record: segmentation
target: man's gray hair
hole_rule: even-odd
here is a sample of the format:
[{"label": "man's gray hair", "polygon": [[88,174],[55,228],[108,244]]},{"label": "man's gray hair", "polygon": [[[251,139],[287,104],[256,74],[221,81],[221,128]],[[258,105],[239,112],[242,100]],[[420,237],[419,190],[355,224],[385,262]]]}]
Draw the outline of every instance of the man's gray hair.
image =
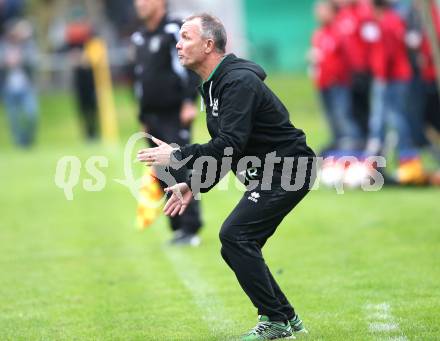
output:
[{"label": "man's gray hair", "polygon": [[225,53],[226,50],[227,36],[225,28],[221,21],[216,17],[207,13],[202,13],[200,14],[196,14],[189,17],[183,21],[186,22],[196,19],[200,19],[201,23],[201,33],[203,38],[208,39],[213,39],[217,52],[221,53]]}]

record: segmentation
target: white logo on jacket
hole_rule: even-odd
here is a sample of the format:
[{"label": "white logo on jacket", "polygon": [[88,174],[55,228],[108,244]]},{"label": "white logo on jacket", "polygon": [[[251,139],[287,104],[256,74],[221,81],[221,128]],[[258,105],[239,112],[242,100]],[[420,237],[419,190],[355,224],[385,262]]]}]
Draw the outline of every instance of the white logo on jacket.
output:
[{"label": "white logo on jacket", "polygon": [[214,117],[218,117],[218,100],[216,97],[213,102],[212,110],[212,114]]},{"label": "white logo on jacket", "polygon": [[256,203],[257,203],[259,198],[260,198],[260,194],[256,192],[252,192],[250,196],[247,198],[250,200]]},{"label": "white logo on jacket", "polygon": [[145,42],[145,41],[141,33],[139,32],[134,32],[131,37],[131,41],[136,45],[138,46],[142,46]]},{"label": "white logo on jacket", "polygon": [[159,51],[161,43],[161,39],[160,36],[153,36],[150,41],[149,48],[151,53],[157,53]]}]

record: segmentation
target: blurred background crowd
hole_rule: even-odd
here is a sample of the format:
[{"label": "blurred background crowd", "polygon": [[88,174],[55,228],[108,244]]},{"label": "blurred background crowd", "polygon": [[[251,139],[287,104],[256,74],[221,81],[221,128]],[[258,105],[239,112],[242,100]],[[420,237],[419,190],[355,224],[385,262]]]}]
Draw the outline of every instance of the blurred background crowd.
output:
[{"label": "blurred background crowd", "polygon": [[[7,115],[12,137],[17,146],[28,147],[34,143],[39,111],[37,93],[48,92],[61,89],[72,90],[75,98],[80,121],[85,137],[89,140],[97,140],[99,129],[99,99],[97,95],[96,76],[93,69],[93,60],[106,56],[105,68],[109,68],[114,85],[131,86],[133,82],[133,64],[134,52],[130,37],[142,24],[138,18],[133,1],[111,0],[90,1],[80,0],[0,0],[0,82],[3,105]],[[226,15],[228,9],[237,9],[234,15],[228,15],[225,21],[232,30],[236,47],[233,51],[243,52],[238,38],[243,35],[236,19],[240,16],[238,2],[228,0],[221,3],[209,1],[169,1],[167,4],[171,13],[182,18],[196,11],[207,10],[214,12],[219,8],[223,8],[220,12]],[[97,40],[100,44],[89,44]]]},{"label": "blurred background crowd", "polygon": [[[438,180],[426,171],[422,161],[421,153],[429,153],[434,162],[440,162],[439,136],[440,132],[440,100],[438,91],[440,22],[439,6],[436,0],[278,0],[269,2],[262,0],[187,0],[183,1],[169,0],[168,5],[170,13],[181,18],[198,11],[208,11],[217,15],[225,22],[229,34],[228,50],[261,64],[271,73],[291,75],[309,72],[328,127],[330,139],[320,152],[324,157],[352,155],[361,159],[373,155],[393,156],[397,161],[397,174],[390,182],[400,184],[435,184]],[[38,94],[60,89],[71,90],[76,102],[78,118],[85,138],[91,142],[100,137],[100,114],[95,57],[104,53],[108,57],[104,66],[111,70],[112,85],[133,87],[133,49],[129,38],[140,25],[132,1],[114,0],[87,1],[83,0],[0,0],[0,78],[1,102],[11,138],[17,146],[27,148],[35,144],[39,117],[44,111],[39,104]],[[90,47],[90,41],[101,41],[101,53]]]},{"label": "blurred background crowd", "polygon": [[440,129],[440,107],[437,82],[436,65],[433,51],[438,48],[440,25],[438,7],[436,1],[417,1],[407,2],[395,0],[331,0],[316,2],[315,15],[320,26],[314,33],[309,57],[316,86],[319,91],[324,112],[328,120],[332,139],[323,154],[347,153],[365,155],[389,155],[394,150],[398,160],[397,183],[420,184],[427,182],[429,177],[424,170],[420,155],[420,148],[428,148],[435,158],[439,161],[438,136]]}]

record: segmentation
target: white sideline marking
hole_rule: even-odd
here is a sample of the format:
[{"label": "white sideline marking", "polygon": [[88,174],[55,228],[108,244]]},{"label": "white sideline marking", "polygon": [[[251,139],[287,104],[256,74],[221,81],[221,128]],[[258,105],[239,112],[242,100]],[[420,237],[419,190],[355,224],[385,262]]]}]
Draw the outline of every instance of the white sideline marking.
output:
[{"label": "white sideline marking", "polygon": [[369,321],[368,325],[370,332],[377,334],[382,339],[397,341],[407,341],[406,337],[400,329],[399,324],[395,320],[391,312],[390,304],[386,303],[374,304],[369,303],[365,307],[367,318]]},{"label": "white sideline marking", "polygon": [[398,324],[394,323],[380,322],[373,322],[369,324],[369,329],[374,332],[386,332],[399,330],[399,328]]},{"label": "white sideline marking", "polygon": [[235,322],[231,321],[225,311],[225,306],[219,298],[216,292],[204,279],[185,252],[188,250],[184,247],[163,247],[163,252],[169,260],[172,265],[174,270],[192,296],[194,301],[202,314],[201,317],[212,334],[223,339],[231,340],[235,328]]}]

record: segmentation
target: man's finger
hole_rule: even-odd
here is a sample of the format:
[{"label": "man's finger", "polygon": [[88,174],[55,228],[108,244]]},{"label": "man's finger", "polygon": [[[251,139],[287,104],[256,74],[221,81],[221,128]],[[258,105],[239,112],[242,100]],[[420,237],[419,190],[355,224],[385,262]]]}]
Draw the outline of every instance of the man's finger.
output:
[{"label": "man's finger", "polygon": [[151,157],[147,155],[143,154],[139,155],[137,155],[137,159],[140,161],[147,161],[151,160]]},{"label": "man's finger", "polygon": [[152,151],[150,152],[146,152],[139,154],[137,154],[136,158],[140,161],[146,161],[156,159],[158,155],[157,152]]},{"label": "man's finger", "polygon": [[175,202],[168,207],[165,213],[165,215],[170,216],[171,216],[171,214],[177,209],[175,208],[180,208],[180,206],[181,206],[179,202],[177,202],[179,201]]},{"label": "man's finger", "polygon": [[164,211],[166,211],[171,205],[175,203],[178,200],[174,195],[170,197],[167,201],[164,207]]},{"label": "man's finger", "polygon": [[151,136],[152,141],[157,145],[159,146],[163,144],[164,144],[164,142],[157,138],[153,136]]},{"label": "man's finger", "polygon": [[186,204],[182,204],[182,205],[179,212],[179,216],[183,214],[185,211],[187,207],[187,206]]},{"label": "man's finger", "polygon": [[168,187],[164,189],[164,192],[167,193],[172,193],[172,196],[175,197],[175,193],[179,192],[179,191],[176,185],[175,185]]},{"label": "man's finger", "polygon": [[170,211],[171,208],[173,208],[177,201],[175,196],[172,196],[166,203],[163,210],[165,211],[163,212],[167,212]]},{"label": "man's finger", "polygon": [[181,204],[179,203],[178,203],[170,215],[171,217],[175,217],[179,212],[181,208]]},{"label": "man's finger", "polygon": [[169,205],[165,211],[164,209],[164,214],[168,216],[170,216],[170,215],[174,210],[177,204],[176,203],[172,203],[174,204]]},{"label": "man's finger", "polygon": [[163,209],[163,211],[167,216],[168,214],[169,209],[173,206],[173,202],[170,202],[170,199],[165,205]]},{"label": "man's finger", "polygon": [[147,148],[139,150],[137,154],[140,155],[138,154],[143,154],[150,153],[157,150],[159,148],[157,147],[153,147],[151,148]]}]

